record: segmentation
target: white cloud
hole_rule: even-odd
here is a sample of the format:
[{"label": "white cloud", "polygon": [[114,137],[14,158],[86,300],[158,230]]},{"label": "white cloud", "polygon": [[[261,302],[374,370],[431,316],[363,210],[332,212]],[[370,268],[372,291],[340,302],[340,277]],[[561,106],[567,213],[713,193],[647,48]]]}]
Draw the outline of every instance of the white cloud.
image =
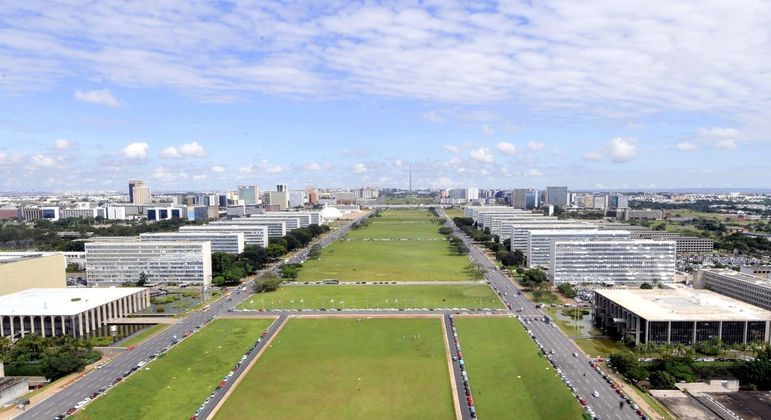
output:
[{"label": "white cloud", "polygon": [[539,170],[535,168],[532,168],[525,172],[525,175],[529,177],[538,177],[543,175],[543,173]]},{"label": "white cloud", "polygon": [[147,158],[149,150],[149,145],[144,142],[133,142],[123,148],[122,153],[125,158],[132,159],[143,159]]},{"label": "white cloud", "polygon": [[504,154],[511,156],[513,156],[517,154],[517,147],[514,145],[510,143],[506,142],[499,142],[496,147],[497,150]]},{"label": "white cloud", "polygon": [[483,124],[481,128],[482,132],[488,135],[491,135],[495,133],[495,130],[488,124]]},{"label": "white cloud", "polygon": [[455,154],[458,154],[460,151],[460,147],[456,145],[444,145],[443,148]]},{"label": "white cloud", "polygon": [[197,175],[193,176],[193,180],[195,181],[199,181],[207,179],[208,176],[204,174],[200,175]]},{"label": "white cloud", "polygon": [[494,156],[490,152],[490,150],[484,147],[479,148],[471,151],[469,155],[474,160],[479,162],[490,163],[494,161]]},{"label": "white cloud", "polygon": [[603,160],[605,157],[604,153],[601,153],[603,152],[596,150],[598,151],[593,151],[586,153],[583,157],[584,160],[595,161]]},{"label": "white cloud", "polygon": [[542,150],[545,146],[544,144],[540,142],[530,141],[528,143],[528,148],[530,151],[534,151],[534,152]]},{"label": "white cloud", "polygon": [[283,172],[285,168],[279,165],[271,163],[268,160],[264,159],[259,162],[258,167],[261,171],[272,174],[279,173]]},{"label": "white cloud", "polygon": [[627,162],[635,158],[637,153],[636,139],[618,137],[611,140],[609,147],[609,152],[610,160],[617,163]]},{"label": "white cloud", "polygon": [[305,169],[307,170],[314,171],[318,171],[322,170],[322,166],[319,164],[315,162],[312,162],[305,165]]},{"label": "white cloud", "polygon": [[401,160],[396,160],[395,159],[394,164],[397,167],[401,167],[403,165],[403,161]]},{"label": "white cloud", "polygon": [[717,138],[726,139],[737,139],[740,135],[740,130],[733,128],[729,128],[715,127],[710,129],[700,128],[698,131],[699,135],[703,137]]},{"label": "white cloud", "polygon": [[249,165],[243,166],[239,168],[239,173],[242,174],[251,174],[255,172],[257,170],[256,169],[253,164],[252,166],[251,164]]},{"label": "white cloud", "polygon": [[357,174],[361,174],[367,172],[367,167],[363,164],[361,163],[357,163],[353,168],[353,172]]},{"label": "white cloud", "polygon": [[676,145],[676,148],[681,151],[693,151],[698,149],[699,147],[696,143],[690,142],[681,142]]},{"label": "white cloud", "polygon": [[104,105],[110,107],[118,107],[120,104],[117,99],[114,98],[110,90],[106,89],[101,90],[85,91],[77,90],[74,95],[75,99],[81,101]]},{"label": "white cloud", "polygon": [[736,140],[732,139],[723,139],[716,142],[715,145],[716,148],[727,150],[736,150],[737,148],[737,144]]},{"label": "white cloud", "polygon": [[161,157],[166,158],[174,158],[195,157],[202,158],[206,156],[206,152],[204,148],[200,144],[196,142],[192,142],[178,147],[172,146],[167,147],[160,153]]},{"label": "white cloud", "polygon": [[215,173],[223,173],[226,171],[225,167],[218,165],[214,165],[216,166],[212,166],[211,170]]},{"label": "white cloud", "polygon": [[30,165],[40,168],[50,168],[54,167],[58,165],[57,161],[52,157],[41,154],[36,154],[30,157]]},{"label": "white cloud", "polygon": [[63,138],[59,138],[54,141],[54,149],[61,151],[70,150],[73,146],[73,142],[70,140]]}]

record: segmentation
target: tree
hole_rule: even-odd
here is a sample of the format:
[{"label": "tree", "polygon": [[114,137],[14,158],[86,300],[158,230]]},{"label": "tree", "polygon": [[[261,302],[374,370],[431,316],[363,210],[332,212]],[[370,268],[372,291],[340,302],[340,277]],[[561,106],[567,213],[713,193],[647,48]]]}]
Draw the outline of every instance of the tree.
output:
[{"label": "tree", "polygon": [[619,352],[611,354],[609,360],[610,364],[623,375],[626,376],[626,373],[631,369],[639,366],[639,362],[637,358],[633,353],[629,352]]},{"label": "tree", "polygon": [[649,283],[645,282],[640,285],[640,289],[653,289],[653,286]]},{"label": "tree", "polygon": [[251,266],[253,270],[257,270],[263,268],[267,263],[269,259],[268,255],[265,249],[260,246],[252,245],[248,245],[244,247],[244,251],[239,255],[238,259],[248,262]]},{"label": "tree", "polygon": [[139,287],[144,287],[147,283],[147,275],[143,272],[142,271],[139,275],[138,281],[136,282],[136,286]]},{"label": "tree", "polygon": [[738,375],[741,382],[747,387],[759,390],[771,390],[771,347],[765,345],[756,354],[755,360],[746,363],[738,369]]},{"label": "tree", "polygon": [[452,233],[453,231],[453,229],[449,227],[445,226],[439,228],[439,233],[443,235],[448,235]]},{"label": "tree", "polygon": [[66,272],[68,272],[68,273],[81,271],[79,265],[76,263],[68,263],[66,267]]},{"label": "tree", "polygon": [[314,244],[310,249],[308,253],[308,258],[316,258],[320,257],[321,253],[321,246],[317,244]]},{"label": "tree", "polygon": [[483,279],[486,273],[486,269],[480,265],[474,264],[470,264],[465,267],[465,271],[470,274],[471,274],[474,279],[477,280]]},{"label": "tree", "polygon": [[279,288],[281,283],[281,279],[272,274],[270,275],[266,275],[254,281],[253,288],[254,293],[262,293],[275,291]]},{"label": "tree", "polygon": [[279,243],[272,243],[274,244],[270,244],[267,250],[267,254],[271,259],[275,259],[280,257],[286,254],[287,250],[285,246]]},{"label": "tree", "polygon": [[510,250],[511,248],[511,239],[509,238],[507,239],[505,239],[502,243],[505,249]]},{"label": "tree", "polygon": [[577,294],[577,293],[573,287],[568,283],[562,283],[557,287],[559,291],[569,298],[573,298],[578,295]]},{"label": "tree", "polygon": [[650,376],[650,382],[653,388],[658,389],[675,389],[676,378],[667,372],[665,371],[654,371]]}]

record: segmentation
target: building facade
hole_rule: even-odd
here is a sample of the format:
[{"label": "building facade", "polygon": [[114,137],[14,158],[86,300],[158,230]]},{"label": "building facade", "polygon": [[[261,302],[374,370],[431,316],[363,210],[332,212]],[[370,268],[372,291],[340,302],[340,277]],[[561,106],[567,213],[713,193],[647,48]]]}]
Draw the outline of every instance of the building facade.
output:
[{"label": "building facade", "polygon": [[268,227],[263,225],[230,225],[211,223],[210,224],[199,226],[184,226],[179,228],[179,232],[188,233],[242,233],[244,237],[245,245],[256,245],[266,248],[269,242]]},{"label": "building facade", "polygon": [[140,241],[169,241],[202,242],[207,241],[211,243],[211,252],[222,252],[236,255],[244,252],[245,241],[243,232],[224,232],[218,233],[207,231],[205,232],[177,232],[155,233],[144,233],[140,234]]},{"label": "building facade", "polygon": [[630,240],[595,240],[591,241],[554,241],[552,245],[550,269],[547,274],[553,284],[558,285],[563,283],[578,284],[614,284],[671,283],[674,277],[676,264],[676,245],[674,241]]},{"label": "building facade", "polygon": [[148,283],[173,284],[186,284],[204,286],[210,286],[212,278],[211,253],[211,242],[161,241],[116,241],[114,242],[94,242],[85,244],[87,282],[102,286],[119,286],[127,282],[135,284],[143,273]]},{"label": "building facade", "polygon": [[537,267],[548,267],[551,262],[552,241],[581,241],[598,240],[629,239],[629,232],[622,230],[571,229],[545,229],[541,230],[533,229],[527,231],[527,247],[524,253],[527,258],[528,267],[532,268]]},{"label": "building facade", "polygon": [[29,252],[0,252],[0,296],[24,290],[30,288],[59,288],[66,287],[66,261],[63,253]]},{"label": "building facade", "polygon": [[568,189],[565,185],[565,187],[546,187],[546,199],[544,204],[558,206],[563,208],[567,207],[569,203],[568,198]]},{"label": "building facade", "polygon": [[143,181],[139,180],[130,180],[129,183],[129,202],[133,204],[140,205],[148,205],[152,203],[152,197],[150,188]]},{"label": "building facade", "polygon": [[694,287],[699,288],[705,288],[715,292],[767,310],[771,310],[771,283],[768,279],[753,275],[738,272],[728,269],[701,269],[697,274],[694,283]]}]

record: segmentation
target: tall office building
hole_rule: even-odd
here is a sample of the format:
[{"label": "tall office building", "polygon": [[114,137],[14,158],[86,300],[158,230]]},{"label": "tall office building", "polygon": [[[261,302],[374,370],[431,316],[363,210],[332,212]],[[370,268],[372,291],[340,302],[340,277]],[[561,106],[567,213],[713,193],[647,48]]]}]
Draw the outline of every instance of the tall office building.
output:
[{"label": "tall office building", "polygon": [[638,239],[634,240],[558,241],[552,242],[550,269],[548,273],[550,281],[556,285],[564,283],[596,284],[609,283],[633,284],[648,283],[670,283],[674,280],[676,257],[676,245],[674,241],[660,241]]},{"label": "tall office building", "polygon": [[239,200],[243,200],[243,204],[250,205],[260,204],[261,200],[260,195],[260,190],[258,186],[252,185],[247,185],[243,186],[238,186],[238,196]]},{"label": "tall office building", "polygon": [[531,189],[514,189],[512,192],[512,207],[519,209],[533,209],[539,207],[538,191]]},{"label": "tall office building", "polygon": [[277,210],[287,210],[289,207],[289,190],[285,191],[272,191],[268,193],[268,200],[270,205],[277,206]]},{"label": "tall office building", "polygon": [[565,187],[546,187],[546,200],[545,205],[551,205],[558,206],[563,208],[568,206],[568,189],[565,185]]},{"label": "tall office building", "polygon": [[287,184],[277,184],[276,189],[277,192],[287,192],[289,191],[288,186]]},{"label": "tall office building", "polygon": [[529,268],[542,267],[548,267],[551,262],[552,243],[556,241],[580,241],[601,240],[630,239],[630,232],[623,230],[599,230],[567,229],[561,230],[553,229],[551,230],[528,230],[528,238],[526,255]]},{"label": "tall office building", "polygon": [[132,204],[143,205],[151,204],[152,200],[151,192],[149,187],[143,181],[139,180],[130,180],[128,186],[129,184],[129,200]]},{"label": "tall office building", "polygon": [[607,199],[609,208],[613,209],[628,208],[629,206],[629,201],[628,196],[621,194],[610,194]]}]

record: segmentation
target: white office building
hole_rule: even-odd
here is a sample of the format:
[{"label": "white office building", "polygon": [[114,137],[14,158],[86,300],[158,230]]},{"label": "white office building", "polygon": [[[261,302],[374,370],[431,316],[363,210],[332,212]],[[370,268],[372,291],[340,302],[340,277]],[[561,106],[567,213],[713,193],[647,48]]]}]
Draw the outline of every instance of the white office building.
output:
[{"label": "white office building", "polygon": [[204,232],[179,232],[157,233],[144,233],[140,234],[140,240],[145,241],[192,241],[197,242],[206,241],[211,242],[211,248],[212,252],[222,252],[236,255],[243,252],[245,244],[245,240],[243,232],[213,232],[208,231]]},{"label": "white office building", "polygon": [[552,241],[550,269],[548,275],[551,282],[556,285],[564,283],[579,284],[612,284],[671,283],[674,279],[676,260],[676,245],[675,241],[634,240],[615,240]]},{"label": "white office building", "polygon": [[729,269],[701,269],[697,274],[693,285],[697,288],[706,288],[718,293],[762,308],[767,310],[771,310],[771,281],[767,278],[749,274],[737,272]]},{"label": "white office building", "polygon": [[266,213],[256,214],[250,215],[250,218],[264,218],[268,219],[273,218],[295,218],[299,219],[299,223],[298,227],[306,227],[309,225],[314,223],[314,220],[318,220],[320,216],[314,218],[311,213],[299,212],[264,212]]},{"label": "white office building", "polygon": [[269,238],[268,233],[268,227],[263,225],[221,225],[212,223],[207,225],[197,226],[184,226],[179,228],[179,232],[212,233],[242,233],[244,237],[245,245],[255,245],[263,247],[267,247]]},{"label": "white office building", "polygon": [[115,241],[85,243],[87,281],[102,286],[119,286],[127,282],[136,283],[140,277],[143,272],[148,283],[210,285],[212,279],[211,242],[194,242],[172,241],[163,242],[147,241]]},{"label": "white office building", "polygon": [[481,229],[491,227],[492,219],[494,217],[501,217],[505,216],[514,217],[536,217],[539,215],[535,215],[531,212],[523,210],[510,208],[510,211],[504,212],[478,212],[478,227]]},{"label": "white office building", "polygon": [[584,230],[578,229],[562,230],[548,229],[546,230],[528,230],[528,240],[526,256],[527,257],[528,267],[548,267],[551,262],[552,241],[583,241],[609,239],[629,239],[630,232],[621,230]]},{"label": "white office building", "polygon": [[592,230],[597,228],[592,224],[573,221],[553,220],[541,220],[531,221],[525,220],[521,221],[505,223],[502,227],[501,241],[506,239],[510,239],[510,250],[513,251],[519,250],[524,253],[527,253],[528,237],[528,230],[554,230],[558,229],[573,230],[579,229]]},{"label": "white office building", "polygon": [[286,221],[273,221],[256,218],[246,217],[236,218],[228,220],[223,220],[211,222],[209,225],[220,226],[267,226],[268,238],[280,238],[286,235],[287,231]]},{"label": "white office building", "polygon": [[254,214],[249,217],[258,220],[267,221],[271,221],[275,222],[278,221],[282,221],[286,223],[286,228],[288,232],[294,229],[300,228],[302,223],[300,217],[292,216],[277,216],[261,214]]},{"label": "white office building", "polygon": [[491,217],[489,225],[492,234],[500,237],[502,241],[511,237],[511,226],[514,225],[525,222],[542,222],[557,221],[557,218],[552,216],[546,216],[535,214],[512,215],[510,214],[496,214]]}]

